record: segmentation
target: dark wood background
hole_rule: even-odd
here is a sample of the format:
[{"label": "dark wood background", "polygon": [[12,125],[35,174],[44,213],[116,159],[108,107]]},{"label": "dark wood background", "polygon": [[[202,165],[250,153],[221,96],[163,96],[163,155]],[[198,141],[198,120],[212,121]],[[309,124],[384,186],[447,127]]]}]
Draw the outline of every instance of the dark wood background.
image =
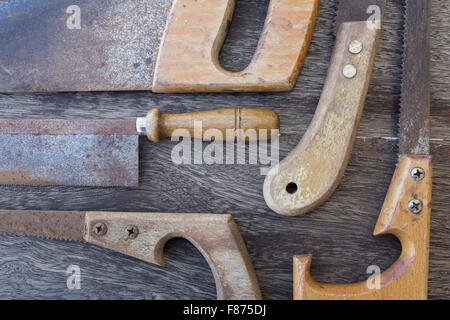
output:
[{"label": "dark wood background", "polygon": [[[136,189],[112,189],[0,186],[0,207],[6,209],[131,211],[146,212],[228,213],[233,215],[247,243],[264,299],[292,299],[292,256],[296,254],[313,253],[312,275],[317,281],[333,283],[349,283],[365,280],[367,266],[375,264],[385,270],[398,258],[401,249],[398,240],[392,236],[373,237],[372,233],[396,164],[396,123],[400,89],[402,35],[402,8],[400,0],[389,1],[386,18],[367,101],[349,167],[337,191],[322,207],[304,216],[288,218],[278,215],[267,208],[262,193],[263,178],[257,165],[172,165],[170,156],[174,143],[167,141],[157,144],[141,141],[141,186]],[[215,287],[211,271],[201,254],[187,241],[177,239],[169,242],[165,251],[167,267],[161,268],[93,245],[1,235],[0,240],[0,299],[215,299]],[[260,107],[274,109],[280,113],[282,128],[280,157],[285,157],[298,142],[310,123],[320,96],[334,42],[331,32],[336,6],[333,0],[322,0],[316,28],[308,55],[294,91],[289,93],[263,94],[155,94],[148,92],[114,93],[11,94],[0,95],[0,118],[127,118],[141,116],[150,108],[157,106],[168,112],[198,111],[222,107]],[[434,156],[434,166],[429,287],[429,298],[449,298],[450,280],[449,195],[450,177],[450,112],[449,71],[450,63],[450,39],[448,28],[450,5],[447,1],[433,1],[432,18],[432,152]],[[262,28],[269,0],[238,0],[234,20],[221,57],[224,66],[233,70],[240,70],[250,61]],[[81,290],[68,290],[66,286],[66,268],[73,263],[81,267]]]}]

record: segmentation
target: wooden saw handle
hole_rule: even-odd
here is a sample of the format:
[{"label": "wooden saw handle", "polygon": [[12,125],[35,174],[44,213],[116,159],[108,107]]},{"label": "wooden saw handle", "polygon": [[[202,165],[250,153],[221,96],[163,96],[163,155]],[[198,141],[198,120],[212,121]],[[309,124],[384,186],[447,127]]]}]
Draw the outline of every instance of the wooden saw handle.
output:
[{"label": "wooden saw handle", "polygon": [[[432,173],[431,156],[404,156],[400,161],[399,165],[394,175],[381,212],[374,231],[374,235],[385,234],[393,234],[400,240],[402,247],[402,252],[398,260],[389,268],[379,276],[379,288],[369,286],[367,282],[361,282],[347,285],[327,284],[315,282],[309,273],[311,261],[311,255],[301,255],[294,257],[294,299],[311,299],[315,300],[332,299],[427,299],[428,268],[431,191],[432,187]],[[411,200],[417,200],[421,202],[423,207],[420,213],[412,213],[409,208]],[[425,174],[422,180],[416,181],[413,177],[413,168],[422,168]]]},{"label": "wooden saw handle", "polygon": [[267,138],[271,137],[272,130],[278,133],[280,122],[278,114],[272,110],[254,109],[231,109],[223,109],[180,114],[166,114],[158,109],[153,109],[148,112],[146,119],[146,133],[149,140],[157,142],[164,138],[171,137],[191,137],[206,140],[211,140],[213,136],[217,140],[258,140],[262,129],[267,133]]},{"label": "wooden saw handle", "polygon": [[[262,299],[252,264],[243,239],[231,215],[206,214],[139,213],[103,212],[87,212],[86,217],[86,233],[84,238],[88,242],[152,263],[164,266],[163,251],[166,242],[171,239],[179,237],[184,238],[191,242],[203,255],[211,268],[215,280],[218,299],[234,300],[238,299],[246,300]],[[97,235],[90,231],[99,221],[107,226],[107,232],[103,235]],[[134,228],[135,238],[130,239],[128,230]]]},{"label": "wooden saw handle", "polygon": [[[338,33],[335,47],[324,88],[317,110],[310,126],[298,145],[287,157],[271,170],[265,180],[264,187],[264,196],[267,204],[271,209],[280,214],[292,216],[305,213],[317,207],[329,198],[337,187],[343,175],[348,163],[365,101],[376,51],[380,30],[368,28],[366,22],[352,22],[342,24]],[[357,40],[361,49],[355,51],[354,45]]]},{"label": "wooden saw handle", "polygon": [[225,38],[228,27],[231,22],[235,4],[235,0],[175,0],[166,27],[160,48],[152,87],[154,92],[207,92],[230,91],[287,91],[292,89],[297,78],[308,49],[314,28],[320,0],[271,0],[264,28],[258,46],[251,62],[247,68],[240,72],[229,72],[221,67],[219,61],[219,53]]}]

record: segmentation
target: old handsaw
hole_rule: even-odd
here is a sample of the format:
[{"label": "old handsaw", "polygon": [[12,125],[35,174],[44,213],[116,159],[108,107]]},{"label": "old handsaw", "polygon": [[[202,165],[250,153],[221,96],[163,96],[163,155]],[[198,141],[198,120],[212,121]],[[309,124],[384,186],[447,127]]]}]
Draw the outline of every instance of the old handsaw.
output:
[{"label": "old handsaw", "polygon": [[264,183],[264,197],[268,206],[274,211],[280,214],[291,216],[307,213],[320,205],[328,199],[337,187],[343,176],[350,158],[369,85],[380,33],[381,22],[386,4],[385,0],[340,0],[336,18],[337,26],[337,35],[334,50],[320,100],[313,119],[308,129],[297,146],[292,150],[290,154],[269,172]]},{"label": "old handsaw", "polygon": [[153,109],[143,118],[119,120],[40,120],[34,119],[0,120],[0,184],[41,185],[133,187],[139,184],[139,135],[147,136],[149,140],[156,142],[165,137],[188,137],[202,139],[212,129],[214,133],[209,139],[224,140],[243,140],[258,139],[262,129],[269,139],[273,129],[279,129],[279,115],[271,110],[253,109],[234,109],[230,108],[183,114],[166,114],[158,109]]},{"label": "old handsaw", "polygon": [[215,280],[218,299],[261,299],[259,287],[251,261],[243,239],[236,224],[230,215],[220,214],[186,214],[154,213],[98,212],[19,211],[0,210],[0,232],[8,234],[29,236],[71,241],[79,241],[89,243],[128,255],[147,262],[164,266],[163,250],[167,241],[175,237],[182,237],[191,242],[203,255],[211,268]]},{"label": "old handsaw", "polygon": [[0,92],[150,90],[159,92],[226,91],[258,91],[289,90],[293,87],[308,49],[316,18],[319,0],[271,0],[264,29],[255,54],[249,66],[241,72],[230,72],[223,69],[219,62],[219,53],[234,11],[235,0],[77,0],[10,0],[0,2]]},{"label": "old handsaw", "polygon": [[406,0],[401,104],[399,122],[399,152],[400,158],[373,234],[393,234],[401,241],[402,252],[399,258],[393,265],[376,277],[365,282],[343,285],[317,283],[310,276],[311,255],[302,255],[294,257],[294,299],[427,299],[430,214],[432,179],[432,170],[429,141],[430,91],[430,55],[429,22],[430,0]]}]

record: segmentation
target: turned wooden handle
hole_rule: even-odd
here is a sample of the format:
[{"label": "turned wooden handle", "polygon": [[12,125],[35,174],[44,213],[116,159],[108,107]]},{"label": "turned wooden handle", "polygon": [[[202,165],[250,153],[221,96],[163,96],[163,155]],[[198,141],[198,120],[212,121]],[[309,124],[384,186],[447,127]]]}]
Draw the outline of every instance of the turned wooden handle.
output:
[{"label": "turned wooden handle", "polygon": [[[339,184],[348,163],[365,101],[376,51],[380,30],[368,28],[366,22],[352,22],[342,24],[336,40],[336,44],[323,91],[316,113],[307,131],[296,148],[287,157],[271,170],[265,180],[264,187],[264,197],[268,206],[277,213],[291,216],[305,213],[315,208],[327,200]],[[358,40],[360,50],[351,52],[349,47]]]},{"label": "turned wooden handle", "polygon": [[267,138],[271,137],[272,130],[278,130],[280,125],[279,117],[277,113],[271,110],[255,109],[234,109],[223,109],[191,113],[177,114],[165,114],[161,110],[157,109],[150,110],[147,116],[147,136],[150,141],[157,142],[164,138],[171,137],[189,137],[207,140],[245,140],[247,141],[259,139],[263,129],[267,134]]},{"label": "turned wooden handle", "polygon": [[[218,299],[234,300],[239,299],[248,300],[261,299],[260,290],[252,264],[243,239],[234,221],[230,215],[218,214],[182,214],[160,213],[132,213],[110,212],[88,212],[86,218],[87,230],[92,230],[94,225],[98,222],[106,223],[108,232],[101,236],[97,236],[91,232],[87,232],[85,236],[86,241],[148,262],[164,266],[163,250],[167,241],[173,238],[184,238],[191,242],[203,255],[211,268],[215,280]],[[138,232],[137,237],[131,240],[126,236],[127,226],[132,225]]]},{"label": "turned wooden handle", "polygon": [[248,67],[239,72],[231,72],[223,69],[220,65],[219,56],[234,10],[235,0],[175,0],[167,22],[159,53],[154,76],[153,87],[153,92],[207,92],[230,91],[286,91],[292,89],[296,81],[308,49],[314,28],[319,6],[319,0],[271,0],[264,28],[254,56]]},{"label": "turned wooden handle", "polygon": [[[394,175],[376,226],[373,235],[386,234],[393,234],[400,240],[402,247],[402,253],[398,260],[389,268],[379,276],[379,286],[368,285],[367,281],[351,284],[340,285],[336,284],[326,284],[315,282],[310,275],[311,255],[301,255],[294,257],[294,299],[307,299],[318,300],[343,299],[427,299],[430,216],[432,180],[432,173],[431,156],[403,156]],[[415,168],[422,168],[424,173],[420,180],[414,178]],[[416,208],[422,207],[421,212],[412,212],[409,207],[412,200],[416,201]]]}]

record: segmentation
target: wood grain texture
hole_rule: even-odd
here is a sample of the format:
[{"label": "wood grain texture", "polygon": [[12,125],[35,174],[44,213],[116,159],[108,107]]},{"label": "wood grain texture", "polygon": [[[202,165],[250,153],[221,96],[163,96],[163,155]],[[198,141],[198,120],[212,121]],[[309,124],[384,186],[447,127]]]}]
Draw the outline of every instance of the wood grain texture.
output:
[{"label": "wood grain texture", "polygon": [[[298,255],[294,257],[293,279],[295,300],[345,300],[350,299],[367,300],[371,299],[378,300],[423,300],[427,298],[430,229],[430,217],[432,185],[432,175],[431,156],[411,156],[402,156],[395,172],[374,231],[374,235],[389,234],[395,235],[400,241],[402,245],[402,253],[396,262],[385,271],[380,274],[373,274],[373,269],[369,269],[372,276],[368,280],[350,284],[325,284],[314,281],[310,275],[311,255]],[[424,179],[417,181],[411,177],[413,168],[422,168],[425,173]],[[418,212],[410,212],[409,207],[409,202],[414,199],[421,202],[422,209]]]},{"label": "wood grain texture", "polygon": [[[309,127],[298,144],[287,157],[271,170],[265,180],[263,189],[265,201],[271,209],[280,214],[291,216],[307,213],[325,202],[334,191],[342,178],[349,161],[363,109],[369,84],[378,43],[379,30],[367,28],[366,22],[342,23],[337,36],[336,42],[328,73],[316,113]],[[354,41],[358,41],[363,50],[353,55],[349,50],[349,45]],[[356,71],[352,78],[345,77],[343,70],[346,66],[350,66]]]},{"label": "wood grain texture", "polygon": [[[292,257],[296,254],[314,254],[310,275],[317,281],[327,283],[351,283],[367,280],[366,268],[375,264],[385,271],[400,256],[401,248],[399,241],[391,235],[371,236],[397,163],[397,111],[400,93],[402,12],[400,0],[388,1],[385,21],[375,62],[372,78],[354,148],[345,174],[338,188],[328,201],[311,213],[300,217],[282,217],[270,210],[264,202],[262,187],[264,180],[258,165],[173,165],[169,158],[175,143],[168,141],[157,144],[142,143],[140,162],[142,176],[139,189],[107,189],[0,186],[0,204],[3,209],[80,210],[145,212],[212,212],[232,214],[242,234],[253,262],[263,299],[292,299]],[[0,298],[47,299],[216,299],[216,291],[213,276],[207,263],[195,247],[183,240],[172,240],[166,246],[165,255],[167,267],[163,268],[87,244],[0,235]],[[35,118],[123,118],[138,117],[152,107],[159,107],[165,112],[189,112],[227,107],[258,107],[277,110],[281,118],[280,159],[285,157],[298,143],[310,124],[320,97],[334,43],[332,29],[335,10],[335,1],[322,0],[311,45],[295,89],[288,93],[194,94],[164,95],[144,92],[114,93],[18,94],[0,95],[0,118],[30,117]],[[450,4],[434,1],[431,15],[432,73],[432,117],[433,193],[431,218],[428,298],[450,298],[450,217],[448,208],[450,183],[450,134],[449,51],[450,37],[446,23],[450,18]],[[220,58],[224,68],[239,70],[251,61],[263,26],[269,0],[238,0],[232,24]],[[81,290],[68,290],[66,269],[71,263],[81,267]]]},{"label": "wood grain texture", "polygon": [[292,89],[295,83],[309,47],[316,20],[319,0],[272,0],[269,5],[266,21],[259,42],[252,60],[244,70],[237,72],[231,72],[224,69],[218,60],[220,51],[228,30],[236,0],[176,0],[169,16],[158,56],[152,90],[156,92],[213,92],[234,91],[238,92],[275,91],[288,91]]}]

